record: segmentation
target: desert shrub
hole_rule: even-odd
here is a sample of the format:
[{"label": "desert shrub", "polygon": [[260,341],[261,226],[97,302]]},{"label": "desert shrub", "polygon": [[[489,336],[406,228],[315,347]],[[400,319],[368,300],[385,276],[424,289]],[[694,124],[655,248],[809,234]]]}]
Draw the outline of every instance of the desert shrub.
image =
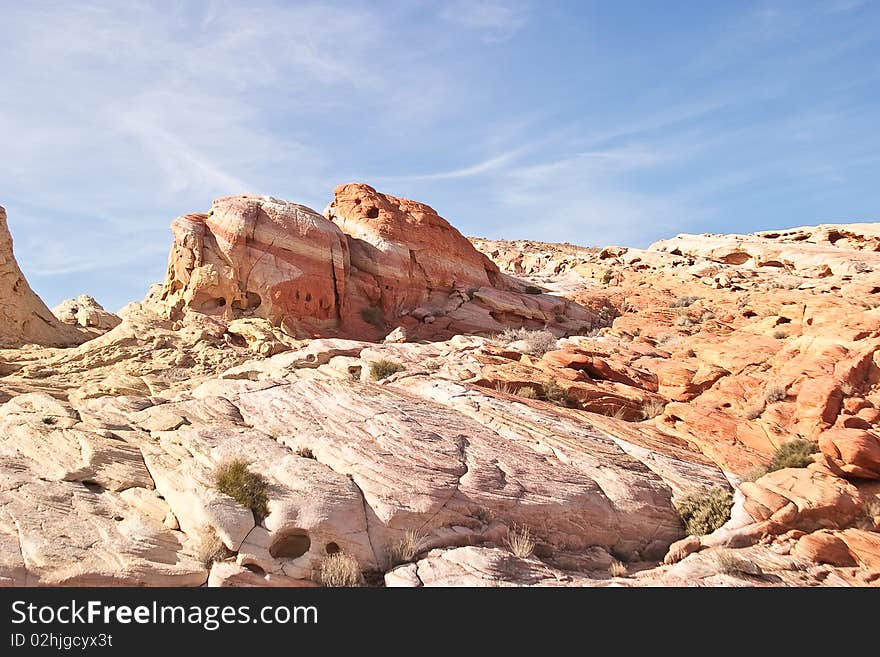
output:
[{"label": "desert shrub", "polygon": [[532,295],[538,295],[543,293],[543,291],[540,287],[533,285],[526,285],[523,290],[525,294]]},{"label": "desert shrub", "polygon": [[663,414],[666,406],[662,401],[655,399],[649,399],[644,402],[642,408],[642,415],[644,420],[651,419]]},{"label": "desert shrub", "polygon": [[760,417],[763,412],[763,408],[757,406],[745,409],[743,415],[746,419],[750,420],[754,420]]},{"label": "desert shrub", "polygon": [[733,503],[733,497],[730,491],[720,487],[715,487],[707,492],[690,494],[676,504],[676,508],[689,534],[700,536],[711,533],[728,521]]},{"label": "desert shrub", "polygon": [[225,545],[213,529],[206,531],[195,555],[198,560],[205,568],[210,569],[213,563],[221,561],[229,557],[233,554]]},{"label": "desert shrub", "polygon": [[609,567],[608,572],[611,577],[623,577],[627,574],[628,570],[627,566],[622,562],[617,560],[613,560]]},{"label": "desert shrub", "polygon": [[541,388],[539,394],[540,399],[562,406],[567,406],[568,401],[565,389],[561,387],[555,379],[550,379],[541,384]]},{"label": "desert shrub", "polygon": [[742,474],[740,478],[742,482],[752,482],[756,481],[765,475],[768,471],[766,467],[757,466],[748,469]]},{"label": "desert shrub", "polygon": [[602,279],[603,284],[608,285],[614,280],[614,274],[613,270],[609,268],[605,270],[603,274]]},{"label": "desert shrub", "polygon": [[268,483],[262,475],[250,471],[247,462],[240,458],[234,458],[220,464],[215,473],[215,485],[220,492],[234,499],[243,506],[250,509],[258,519],[264,518],[268,513]]},{"label": "desert shrub", "polygon": [[366,307],[361,310],[361,317],[365,322],[374,326],[377,328],[383,328],[385,325],[384,315],[380,307]]},{"label": "desert shrub", "polygon": [[775,384],[766,387],[764,398],[766,403],[778,402],[783,401],[787,398],[787,389],[783,386]]},{"label": "desert shrub", "polygon": [[430,359],[424,363],[424,368],[429,371],[438,371],[443,365],[443,361],[438,358],[436,359]]},{"label": "desert shrub", "polygon": [[618,311],[620,315],[635,311],[635,306],[626,298],[624,298],[618,307]]},{"label": "desert shrub", "polygon": [[818,446],[816,442],[802,439],[794,439],[778,447],[774,453],[767,471],[770,472],[786,468],[802,468],[807,466],[813,462],[812,455],[818,451]]},{"label": "desert shrub", "polygon": [[390,360],[382,359],[383,360],[373,361],[370,365],[370,372],[371,378],[375,381],[386,379],[394,374],[405,370],[405,367],[401,364]]},{"label": "desert shrub", "polygon": [[683,296],[670,303],[670,307],[675,308],[685,308],[689,307],[701,298],[698,296]]},{"label": "desert shrub", "polygon": [[512,343],[521,341],[525,343],[525,351],[531,355],[540,356],[547,352],[556,348],[557,339],[550,331],[538,330],[538,331],[521,328],[519,329],[507,329],[496,337],[496,341],[504,345],[508,345]]},{"label": "desert shrub", "polygon": [[848,382],[843,382],[840,386],[840,390],[843,396],[847,397],[851,397],[856,393],[856,389],[854,385]]},{"label": "desert shrub", "polygon": [[301,457],[312,460],[316,460],[313,450],[309,447],[301,447],[296,450],[296,454]]},{"label": "desert shrub", "polygon": [[364,581],[362,572],[356,559],[342,552],[338,552],[326,556],[322,559],[319,576],[320,582],[324,587],[341,588],[350,588],[362,586]]},{"label": "desert shrub", "polygon": [[421,532],[414,530],[408,530],[399,540],[389,546],[388,551],[388,557],[392,566],[394,566],[412,561],[424,548],[426,541],[426,536]]},{"label": "desert shrub", "polygon": [[773,334],[773,338],[779,340],[780,340],[784,339],[788,337],[788,333],[786,331],[782,330],[776,330]]},{"label": "desert shrub", "polygon": [[720,572],[728,575],[735,576],[741,574],[745,571],[746,567],[743,561],[734,551],[727,549],[723,549],[716,552],[715,559]]},{"label": "desert shrub", "polygon": [[527,559],[533,555],[536,544],[528,527],[514,527],[508,529],[506,541],[506,545],[513,554],[522,559]]},{"label": "desert shrub", "polygon": [[530,399],[536,399],[538,395],[533,387],[527,386],[523,386],[517,390],[515,394],[521,398]]}]

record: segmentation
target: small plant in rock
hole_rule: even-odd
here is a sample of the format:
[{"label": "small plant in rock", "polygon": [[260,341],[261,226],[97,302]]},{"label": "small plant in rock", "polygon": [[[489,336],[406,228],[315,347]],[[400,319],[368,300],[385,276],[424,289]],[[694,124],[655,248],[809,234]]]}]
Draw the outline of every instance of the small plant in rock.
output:
[{"label": "small plant in rock", "polygon": [[666,405],[661,400],[655,399],[649,399],[644,402],[642,406],[642,415],[644,420],[652,419],[664,413]]},{"label": "small plant in rock", "polygon": [[726,549],[722,549],[715,554],[715,558],[718,569],[721,573],[732,576],[738,576],[746,571],[746,565],[742,559],[732,550]]},{"label": "small plant in rock", "polygon": [[392,361],[383,359],[381,360],[375,361],[370,364],[370,372],[371,378],[375,381],[383,380],[393,375],[406,369],[402,364]]},{"label": "small plant in rock", "polygon": [[755,466],[746,470],[741,476],[741,482],[752,482],[756,481],[769,472],[766,467]]},{"label": "small plant in rock", "polygon": [[607,286],[611,284],[615,277],[613,270],[609,268],[605,270],[601,279],[603,284]]},{"label": "small plant in rock", "polygon": [[429,371],[438,371],[443,365],[443,361],[440,359],[428,359],[424,364],[424,368]]},{"label": "small plant in rock", "polygon": [[745,409],[742,416],[749,420],[754,420],[760,418],[763,412],[763,408],[756,406]]},{"label": "small plant in rock", "polygon": [[524,293],[530,295],[539,295],[543,293],[543,291],[540,287],[533,285],[526,285],[523,290]]},{"label": "small plant in rock", "polygon": [[627,414],[627,408],[623,406],[619,406],[610,416],[612,418],[618,420],[626,420]]},{"label": "small plant in rock", "polygon": [[424,548],[427,538],[424,533],[416,530],[407,530],[404,536],[390,546],[388,550],[388,557],[392,566],[398,565],[412,561]]},{"label": "small plant in rock", "polygon": [[692,535],[700,536],[712,533],[730,519],[730,514],[733,503],[733,497],[730,491],[720,487],[715,487],[710,490],[702,493],[693,493],[685,497],[675,505],[687,531]]},{"label": "small plant in rock", "polygon": [[523,386],[517,390],[515,394],[519,397],[527,399],[537,399],[538,396],[534,388],[529,386]]},{"label": "small plant in rock", "polygon": [[560,406],[568,406],[568,401],[567,394],[565,389],[561,387],[555,379],[550,379],[542,384],[540,394],[540,398]]},{"label": "small plant in rock", "polygon": [[526,353],[536,356],[541,356],[545,353],[556,348],[557,338],[550,331],[540,330],[538,331],[521,328],[519,329],[506,329],[496,337],[496,342],[506,346],[516,342],[523,342],[524,344]]},{"label": "small plant in rock", "polygon": [[782,330],[776,330],[773,334],[773,338],[779,340],[785,339],[788,337],[788,333],[786,331]]},{"label": "small plant in rock", "polygon": [[324,556],[321,562],[319,576],[320,583],[325,587],[336,588],[353,588],[362,586],[364,582],[363,575],[358,562],[355,558],[342,552]]},{"label": "small plant in rock", "polygon": [[260,521],[268,515],[268,483],[262,475],[250,471],[247,462],[239,457],[222,462],[217,468],[214,479],[216,488],[222,493],[234,499],[243,506],[250,509]]},{"label": "small plant in rock", "polygon": [[675,308],[688,308],[701,298],[697,296],[683,296],[678,298],[670,304],[670,307]]},{"label": "small plant in rock", "polygon": [[614,578],[617,578],[626,576],[628,572],[628,569],[626,565],[620,561],[616,560],[613,560],[609,567],[608,571],[610,576]]},{"label": "small plant in rock", "polygon": [[196,555],[197,560],[207,569],[210,569],[213,564],[224,560],[233,555],[231,551],[227,549],[225,545],[213,529],[209,529],[204,534],[198,548]]},{"label": "small plant in rock", "polygon": [[522,559],[527,559],[533,555],[536,545],[534,540],[528,527],[515,527],[509,528],[507,533],[506,544],[509,550],[516,556]]},{"label": "small plant in rock", "polygon": [[385,324],[384,315],[380,307],[366,307],[361,310],[361,318],[367,323],[372,325],[377,328],[384,328]]},{"label": "small plant in rock", "polygon": [[309,447],[301,447],[296,450],[296,454],[300,457],[312,460],[316,460],[316,456],[314,455],[313,450]]},{"label": "small plant in rock", "polygon": [[774,384],[767,387],[764,397],[766,403],[780,402],[785,400],[787,397],[787,390],[785,386]]},{"label": "small plant in rock", "polygon": [[848,382],[842,382],[840,386],[840,391],[844,397],[850,397],[854,395],[857,391],[854,385]]},{"label": "small plant in rock", "polygon": [[812,455],[818,451],[818,446],[816,442],[802,439],[795,439],[785,443],[776,449],[771,460],[768,470],[770,472],[786,468],[802,468],[806,467],[813,462]]}]

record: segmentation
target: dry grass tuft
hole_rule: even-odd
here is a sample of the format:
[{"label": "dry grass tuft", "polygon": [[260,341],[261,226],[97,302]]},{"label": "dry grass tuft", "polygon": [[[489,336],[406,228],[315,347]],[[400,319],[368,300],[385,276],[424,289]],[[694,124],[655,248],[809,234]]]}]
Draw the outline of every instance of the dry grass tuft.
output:
[{"label": "dry grass tuft", "polygon": [[616,560],[613,560],[609,567],[608,571],[610,576],[616,578],[620,577],[624,577],[627,575],[628,569],[626,565],[620,561]]},{"label": "dry grass tuft", "polygon": [[324,587],[337,588],[351,588],[363,586],[364,581],[363,574],[356,559],[342,552],[324,556],[321,563],[319,576],[320,582]]},{"label": "dry grass tuft", "polygon": [[421,532],[417,530],[407,530],[404,536],[390,546],[388,550],[388,557],[390,562],[394,566],[411,561],[424,549],[427,537]]},{"label": "dry grass tuft", "polygon": [[513,554],[522,559],[526,559],[532,556],[536,547],[536,543],[532,537],[528,527],[514,527],[508,529],[506,541],[506,545]]}]

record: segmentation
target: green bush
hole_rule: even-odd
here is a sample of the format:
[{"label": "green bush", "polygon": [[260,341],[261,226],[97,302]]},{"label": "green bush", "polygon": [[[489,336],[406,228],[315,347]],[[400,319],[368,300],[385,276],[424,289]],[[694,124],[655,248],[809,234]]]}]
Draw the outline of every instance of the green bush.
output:
[{"label": "green bush", "polygon": [[236,458],[221,463],[218,467],[215,474],[215,485],[220,492],[231,497],[244,507],[251,509],[259,521],[268,516],[268,483],[263,476],[250,471],[246,460]]},{"label": "green bush", "polygon": [[720,487],[715,487],[704,493],[697,493],[689,495],[676,504],[676,508],[689,534],[699,536],[712,533],[730,519],[730,513],[733,503],[733,497],[730,491]]},{"label": "green bush", "polygon": [[405,367],[401,364],[393,361],[382,359],[384,360],[375,361],[370,364],[370,373],[373,380],[378,381],[389,377],[394,374],[405,370]]},{"label": "green bush", "polygon": [[794,439],[782,445],[775,451],[767,471],[770,472],[786,468],[802,468],[806,467],[813,462],[812,455],[818,451],[818,446],[816,442],[802,439]]}]

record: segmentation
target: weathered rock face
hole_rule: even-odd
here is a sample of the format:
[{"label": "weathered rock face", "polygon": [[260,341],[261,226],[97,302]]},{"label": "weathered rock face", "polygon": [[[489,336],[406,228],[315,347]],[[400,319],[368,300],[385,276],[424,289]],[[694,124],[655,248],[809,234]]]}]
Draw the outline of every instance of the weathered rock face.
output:
[{"label": "weathered rock face", "polygon": [[343,234],[330,222],[306,207],[270,198],[241,196],[217,199],[208,215],[193,214],[182,216],[173,222],[174,243],[162,299],[168,307],[171,317],[177,318],[186,310],[227,317],[258,316],[292,331],[319,332],[340,328],[345,312],[345,293],[346,273],[350,268],[347,242]]},{"label": "weathered rock face", "polygon": [[769,231],[748,235],[682,235],[653,244],[650,249],[682,256],[696,256],[720,263],[753,267],[777,268],[782,271],[808,273],[818,277],[863,273],[869,268],[880,269],[880,223],[862,223],[795,228],[781,231]]},{"label": "weathered rock face", "polygon": [[439,294],[441,304],[454,289],[494,287],[502,290],[512,286],[505,281],[494,263],[474,248],[472,244],[430,207],[421,203],[382,194],[365,184],[347,184],[336,187],[333,200],[325,210],[325,216],[336,224],[350,239],[353,265],[358,269],[373,276],[381,291],[383,309],[398,313],[415,308]]},{"label": "weathered rock face", "polygon": [[59,322],[42,301],[30,288],[14,257],[12,238],[8,228],[5,209],[0,206],[0,346],[17,346],[28,343],[56,346],[65,346],[79,344],[85,341],[87,337],[75,329]]},{"label": "weathered rock face", "polygon": [[412,339],[449,336],[459,332],[496,333],[507,326],[547,328],[560,334],[578,332],[597,323],[596,315],[563,298],[539,294],[526,294],[522,284],[504,275],[448,223],[425,205],[380,194],[365,184],[340,185],[324,217],[302,206],[266,197],[243,196],[218,199],[209,214],[188,214],[173,221],[174,240],[165,285],[150,301],[171,318],[177,318],[192,310],[224,318],[261,317],[297,336],[381,337],[400,324]]}]

